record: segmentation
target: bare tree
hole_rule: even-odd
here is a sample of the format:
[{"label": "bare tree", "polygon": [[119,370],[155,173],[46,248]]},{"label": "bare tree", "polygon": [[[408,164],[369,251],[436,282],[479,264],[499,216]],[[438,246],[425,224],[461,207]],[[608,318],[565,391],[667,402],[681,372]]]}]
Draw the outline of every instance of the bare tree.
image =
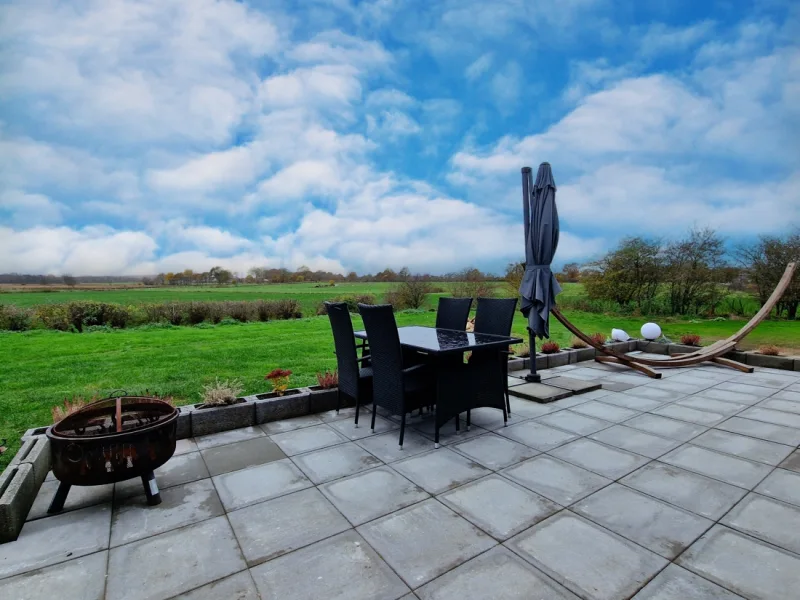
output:
[{"label": "bare tree", "polygon": [[62,277],[63,283],[70,287],[74,287],[77,283],[77,279],[73,276],[70,274],[63,274]]},{"label": "bare tree", "polygon": [[[782,276],[786,266],[790,262],[800,262],[800,228],[796,228],[793,232],[782,237],[778,236],[763,236],[753,245],[743,245],[737,248],[736,253],[737,260],[747,269],[750,280],[755,286],[760,303],[764,304]],[[795,273],[790,285],[777,305],[776,311],[779,316],[785,313],[788,319],[796,319],[798,308],[800,304],[800,269]]]}]

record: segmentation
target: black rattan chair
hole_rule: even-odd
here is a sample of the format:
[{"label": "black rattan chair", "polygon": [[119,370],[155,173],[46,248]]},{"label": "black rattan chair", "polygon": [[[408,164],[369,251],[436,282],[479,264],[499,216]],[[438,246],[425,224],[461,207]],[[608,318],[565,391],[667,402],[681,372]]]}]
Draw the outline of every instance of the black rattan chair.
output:
[{"label": "black rattan chair", "polygon": [[[517,298],[505,299],[478,298],[475,319],[474,332],[505,336],[510,336],[517,303]],[[502,351],[499,356],[502,365],[504,394],[506,402],[506,412],[510,415],[510,400],[508,390],[508,351]],[[474,360],[481,360],[492,359],[486,353],[473,353]]]},{"label": "black rattan chair", "polygon": [[356,406],[355,425],[358,426],[360,406],[371,401],[373,376],[372,367],[362,364],[369,360],[369,355],[359,358],[357,354],[353,327],[347,303],[340,303],[324,302],[331,325],[333,333],[338,372],[338,385],[337,414],[342,404],[342,395],[354,400]]},{"label": "black rattan chair", "polygon": [[435,328],[440,328],[465,331],[469,312],[472,302],[472,298],[456,298],[440,297],[438,303]]},{"label": "black rattan chair", "polygon": [[399,446],[403,447],[406,419],[406,414],[416,409],[435,404],[435,382],[430,368],[423,364],[405,367],[403,363],[403,354],[392,305],[367,305],[359,304],[359,311],[362,317],[369,342],[371,362],[373,373],[373,397],[372,428],[374,432],[376,407],[380,406],[393,414],[401,416],[401,424]]}]

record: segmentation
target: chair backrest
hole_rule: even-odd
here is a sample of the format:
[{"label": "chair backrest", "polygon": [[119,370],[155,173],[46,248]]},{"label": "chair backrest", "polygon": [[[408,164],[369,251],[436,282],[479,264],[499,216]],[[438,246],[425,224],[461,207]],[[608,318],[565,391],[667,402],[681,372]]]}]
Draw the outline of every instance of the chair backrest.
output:
[{"label": "chair backrest", "polygon": [[370,305],[358,304],[368,338],[373,374],[373,400],[377,405],[382,406],[397,414],[402,414],[404,390],[403,385],[403,361],[402,350],[392,305]]},{"label": "chair backrest", "polygon": [[359,368],[357,360],[357,354],[353,327],[347,304],[343,303],[324,302],[329,318],[333,333],[338,372],[338,385],[341,392],[356,399],[358,391]]},{"label": "chair backrest", "polygon": [[464,331],[466,326],[472,301],[472,298],[459,298],[439,297],[436,319],[436,328],[440,328]]},{"label": "chair backrest", "polygon": [[478,298],[476,311],[474,333],[481,333],[506,336],[510,335],[517,302],[517,298],[505,299]]}]

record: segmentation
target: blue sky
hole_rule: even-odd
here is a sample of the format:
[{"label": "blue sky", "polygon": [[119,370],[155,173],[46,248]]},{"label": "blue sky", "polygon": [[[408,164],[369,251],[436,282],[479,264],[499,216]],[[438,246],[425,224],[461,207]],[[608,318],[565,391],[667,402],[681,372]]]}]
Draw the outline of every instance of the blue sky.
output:
[{"label": "blue sky", "polygon": [[591,259],[626,235],[676,236],[691,226],[714,226],[732,243],[800,224],[800,12],[792,2],[546,0],[403,2],[398,0],[281,2],[217,0],[28,0],[0,2],[0,272],[149,273],[222,265],[242,273],[254,265],[367,272],[409,266],[413,271],[445,272],[469,265],[496,271],[522,256],[520,167],[552,162],[563,231],[556,263]]}]

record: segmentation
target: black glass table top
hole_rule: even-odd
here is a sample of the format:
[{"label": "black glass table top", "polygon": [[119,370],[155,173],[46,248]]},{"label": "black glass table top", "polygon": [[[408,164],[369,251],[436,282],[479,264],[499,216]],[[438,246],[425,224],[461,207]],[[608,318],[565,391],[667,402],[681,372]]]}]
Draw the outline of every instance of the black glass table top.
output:
[{"label": "black glass table top", "polygon": [[[401,345],[419,350],[436,354],[463,352],[477,349],[504,348],[511,344],[522,343],[522,339],[518,338],[427,327],[417,326],[409,326],[407,327],[399,327],[398,331]],[[367,339],[366,331],[361,330],[354,333],[355,337],[361,339]]]}]

